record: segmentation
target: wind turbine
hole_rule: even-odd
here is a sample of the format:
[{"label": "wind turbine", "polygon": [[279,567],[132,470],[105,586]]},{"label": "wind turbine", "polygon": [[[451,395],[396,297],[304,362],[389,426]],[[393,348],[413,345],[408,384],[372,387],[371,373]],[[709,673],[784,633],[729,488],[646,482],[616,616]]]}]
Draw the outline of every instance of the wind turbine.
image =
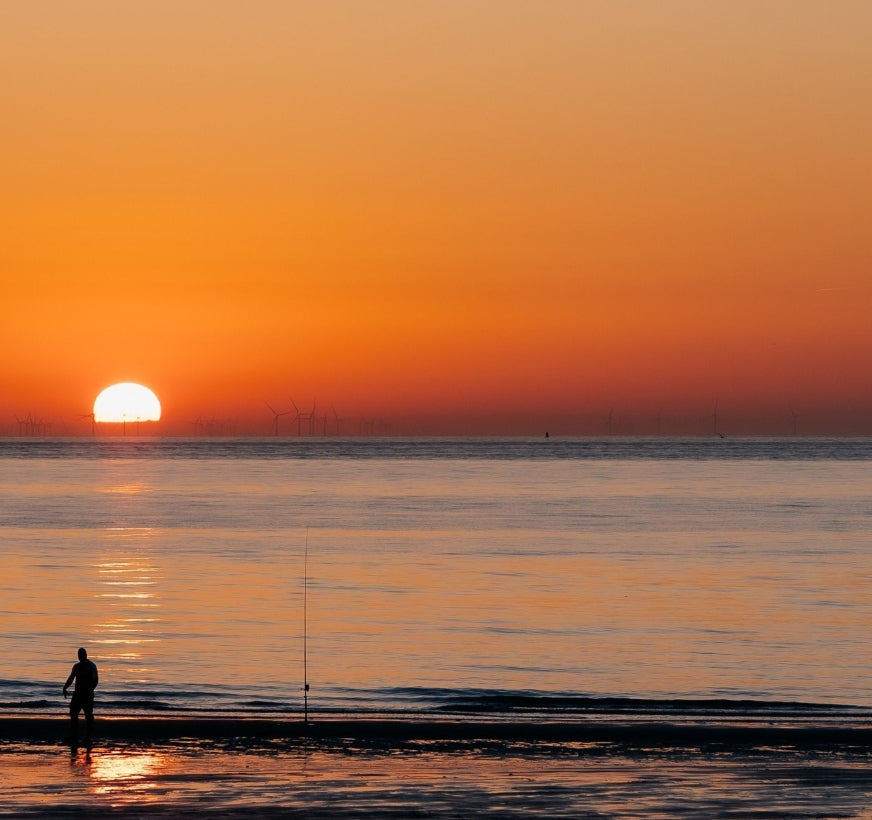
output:
[{"label": "wind turbine", "polygon": [[290,410],[286,411],[279,412],[275,410],[270,406],[268,402],[264,402],[268,408],[273,414],[273,434],[277,437],[279,434],[279,418],[286,415],[288,415],[292,412]]},{"label": "wind turbine", "polygon": [[711,418],[713,422],[713,433],[721,438],[725,438],[725,434],[720,431],[718,425],[718,400],[715,400],[713,412]]},{"label": "wind turbine", "polygon": [[94,412],[87,414],[83,414],[78,417],[81,419],[91,419],[91,435],[95,437],[96,433],[95,416]]},{"label": "wind turbine", "polygon": [[316,414],[315,412],[316,408],[316,404],[313,398],[313,403],[311,411],[307,414],[308,416],[309,428],[309,437],[313,436],[315,433],[315,424],[317,420]]},{"label": "wind turbine", "polygon": [[305,421],[308,423],[308,431],[307,435],[311,437],[315,434],[315,424],[317,420],[315,411],[316,409],[316,403],[314,399],[311,411],[305,412],[300,411],[292,400],[294,407],[297,412],[298,432],[298,436],[302,435],[302,422]]},{"label": "wind turbine", "polygon": [[291,397],[291,403],[294,408],[296,412],[297,430],[297,437],[301,437],[301,428],[302,416],[301,412]]}]

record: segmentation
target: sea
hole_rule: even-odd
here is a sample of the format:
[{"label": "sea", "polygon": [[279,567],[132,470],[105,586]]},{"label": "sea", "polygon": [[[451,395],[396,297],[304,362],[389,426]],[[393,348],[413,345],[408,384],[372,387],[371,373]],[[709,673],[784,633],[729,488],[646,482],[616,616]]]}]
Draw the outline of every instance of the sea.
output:
[{"label": "sea", "polygon": [[98,438],[0,438],[0,715],[63,715],[62,687],[81,645],[100,668],[96,710],[102,715],[345,716],[349,715],[582,717],[599,714],[688,716],[708,713],[813,714],[823,719],[872,713],[872,439],[590,438]]}]

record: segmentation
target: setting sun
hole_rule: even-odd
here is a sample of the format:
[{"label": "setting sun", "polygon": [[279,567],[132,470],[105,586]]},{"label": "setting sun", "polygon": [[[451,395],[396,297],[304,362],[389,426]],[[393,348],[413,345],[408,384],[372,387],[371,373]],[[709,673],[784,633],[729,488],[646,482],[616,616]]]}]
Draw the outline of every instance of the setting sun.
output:
[{"label": "setting sun", "polygon": [[93,409],[95,422],[112,422],[119,423],[128,422],[159,421],[161,416],[161,405],[156,395],[148,388],[140,384],[126,382],[113,385],[103,390],[96,398]]}]

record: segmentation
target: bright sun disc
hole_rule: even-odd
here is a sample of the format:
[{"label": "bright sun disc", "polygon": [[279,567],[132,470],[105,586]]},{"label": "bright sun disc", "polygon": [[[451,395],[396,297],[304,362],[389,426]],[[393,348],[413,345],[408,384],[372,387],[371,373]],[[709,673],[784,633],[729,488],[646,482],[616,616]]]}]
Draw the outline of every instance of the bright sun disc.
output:
[{"label": "bright sun disc", "polygon": [[119,383],[106,388],[96,398],[93,409],[95,422],[127,422],[158,421],[161,416],[161,405],[156,395],[147,387],[134,383]]}]

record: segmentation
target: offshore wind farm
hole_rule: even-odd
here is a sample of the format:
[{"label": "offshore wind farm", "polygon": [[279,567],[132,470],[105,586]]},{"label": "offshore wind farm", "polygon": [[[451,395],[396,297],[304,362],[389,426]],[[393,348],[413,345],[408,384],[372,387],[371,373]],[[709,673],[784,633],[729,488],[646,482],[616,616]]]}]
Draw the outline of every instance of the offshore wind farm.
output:
[{"label": "offshore wind farm", "polygon": [[605,413],[590,411],[569,412],[540,410],[527,413],[443,414],[406,416],[375,410],[341,416],[333,404],[323,406],[315,400],[305,411],[291,401],[278,410],[269,402],[263,401],[264,412],[252,411],[235,416],[201,412],[192,419],[165,416],[159,421],[129,427],[95,422],[93,411],[70,417],[47,417],[29,412],[23,415],[11,414],[4,424],[0,414],[0,436],[34,438],[78,436],[147,435],[210,437],[261,436],[306,438],[321,437],[422,436],[536,436],[545,434],[570,437],[731,436],[872,436],[872,414],[821,409],[800,413],[787,405],[756,414],[730,411],[729,407],[706,411],[701,404],[696,412],[633,412],[611,409]]}]

